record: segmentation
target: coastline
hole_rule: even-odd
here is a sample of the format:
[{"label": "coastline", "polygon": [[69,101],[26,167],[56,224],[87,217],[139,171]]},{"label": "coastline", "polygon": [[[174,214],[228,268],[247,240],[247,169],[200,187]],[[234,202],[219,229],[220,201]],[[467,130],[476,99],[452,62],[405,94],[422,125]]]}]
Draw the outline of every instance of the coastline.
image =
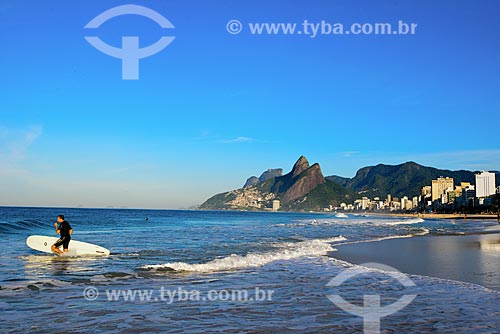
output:
[{"label": "coastline", "polygon": [[439,278],[476,284],[500,292],[500,268],[498,264],[500,260],[500,227],[495,226],[481,232],[459,235],[435,235],[417,236],[409,238],[388,239],[363,243],[336,245],[337,250],[331,254],[334,258],[354,264],[360,264],[374,262],[388,265],[404,273]]},{"label": "coastline", "polygon": [[499,217],[495,214],[451,214],[429,213],[386,213],[372,212],[368,212],[367,215],[382,216],[386,216],[408,218],[436,219],[448,219],[479,220],[498,221]]}]

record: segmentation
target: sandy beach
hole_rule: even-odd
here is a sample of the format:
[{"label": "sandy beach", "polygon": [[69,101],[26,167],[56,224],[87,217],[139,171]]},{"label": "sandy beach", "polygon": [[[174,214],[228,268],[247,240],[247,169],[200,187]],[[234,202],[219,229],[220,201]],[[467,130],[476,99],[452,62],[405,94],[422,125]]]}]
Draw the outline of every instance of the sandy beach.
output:
[{"label": "sandy beach", "polygon": [[362,243],[348,244],[337,246],[338,251],[334,253],[334,257],[351,263],[358,264],[373,262],[381,263],[395,268],[405,273],[435,277],[478,284],[488,288],[500,291],[500,227],[495,226],[488,229],[483,233],[473,233],[462,235],[447,235],[443,236],[433,235],[418,237],[386,240]]},{"label": "sandy beach", "polygon": [[399,217],[410,218],[435,219],[462,219],[467,220],[467,219],[495,221],[499,221],[499,217],[495,214],[452,214],[430,213],[386,213],[370,212],[366,215],[385,216]]}]

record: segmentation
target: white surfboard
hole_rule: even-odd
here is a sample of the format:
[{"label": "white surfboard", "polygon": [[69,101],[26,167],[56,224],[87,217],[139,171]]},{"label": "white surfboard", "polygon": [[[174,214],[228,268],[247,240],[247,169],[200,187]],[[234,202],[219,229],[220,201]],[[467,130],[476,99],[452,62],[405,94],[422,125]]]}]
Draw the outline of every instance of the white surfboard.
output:
[{"label": "white surfboard", "polygon": [[[69,244],[68,252],[63,255],[70,256],[106,256],[110,255],[110,251],[107,249],[100,246],[89,243],[77,241],[72,239]],[[51,246],[59,239],[55,237],[34,235],[27,238],[26,243],[32,249],[47,253],[56,254],[51,250]],[[59,249],[62,251],[62,245]]]}]

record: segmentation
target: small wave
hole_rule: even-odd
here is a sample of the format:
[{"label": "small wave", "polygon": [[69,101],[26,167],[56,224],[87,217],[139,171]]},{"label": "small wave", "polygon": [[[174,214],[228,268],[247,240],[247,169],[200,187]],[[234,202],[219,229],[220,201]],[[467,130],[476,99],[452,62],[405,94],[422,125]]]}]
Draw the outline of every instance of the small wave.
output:
[{"label": "small wave", "polygon": [[41,279],[37,280],[25,280],[5,282],[0,286],[1,293],[15,293],[19,291],[27,291],[29,290],[34,291],[38,291],[47,289],[60,288],[69,285],[70,283],[53,279]]},{"label": "small wave", "polygon": [[11,234],[16,233],[20,231],[28,230],[39,227],[44,227],[48,225],[44,222],[39,220],[26,219],[28,220],[14,221],[4,221],[0,223],[0,232]]},{"label": "small wave", "polygon": [[415,232],[411,234],[399,235],[385,236],[377,238],[364,240],[352,241],[339,244],[340,245],[355,244],[373,242],[377,242],[386,240],[397,239],[402,239],[416,237],[424,236],[430,234],[430,230],[426,229],[427,228],[422,228],[421,231]]},{"label": "small wave", "polygon": [[423,228],[419,231],[415,231],[414,233],[403,235],[397,235],[381,237],[373,240],[371,241],[380,241],[392,239],[409,238],[420,236],[424,236],[429,234],[430,232],[430,230],[425,228]]},{"label": "small wave", "polygon": [[348,216],[344,213],[338,213],[334,216],[337,218],[348,218]]},{"label": "small wave", "polygon": [[425,220],[421,218],[403,218],[399,219],[389,218],[383,219],[359,219],[349,220],[345,221],[345,224],[354,225],[359,225],[382,226],[389,226],[406,225],[410,225],[417,224],[425,222]]},{"label": "small wave", "polygon": [[130,273],[124,272],[108,272],[103,274],[103,276],[106,278],[116,278],[120,279],[133,277],[134,275]]},{"label": "small wave", "polygon": [[304,220],[294,220],[290,223],[283,224],[283,223],[275,225],[275,226],[284,227],[303,227],[307,226],[324,225],[329,225],[337,223],[331,219],[306,219]]},{"label": "small wave", "polygon": [[327,253],[335,250],[330,243],[342,241],[346,240],[343,236],[324,239],[315,239],[293,243],[283,243],[278,245],[279,247],[276,251],[264,253],[252,253],[242,256],[234,254],[223,258],[213,260],[205,263],[193,264],[182,262],[167,263],[165,264],[143,266],[142,269],[164,270],[168,268],[178,271],[201,272],[207,272],[222,271],[262,266],[271,262],[281,260],[288,260],[301,257],[326,255]]},{"label": "small wave", "polygon": [[401,225],[416,224],[425,222],[425,220],[421,218],[408,218],[410,219],[406,219],[390,222],[385,222],[386,225]]}]

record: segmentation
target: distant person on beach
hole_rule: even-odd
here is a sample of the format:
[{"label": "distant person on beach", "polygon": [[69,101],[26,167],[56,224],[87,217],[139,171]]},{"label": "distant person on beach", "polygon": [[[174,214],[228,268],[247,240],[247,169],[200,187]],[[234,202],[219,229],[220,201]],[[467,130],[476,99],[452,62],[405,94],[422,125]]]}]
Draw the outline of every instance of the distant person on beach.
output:
[{"label": "distant person on beach", "polygon": [[68,252],[69,244],[73,232],[72,228],[68,222],[64,219],[64,215],[59,215],[57,218],[57,222],[53,223],[56,230],[56,234],[60,234],[60,238],[52,245],[51,250],[59,255],[63,255],[63,252],[59,248],[62,244],[64,252]]}]

